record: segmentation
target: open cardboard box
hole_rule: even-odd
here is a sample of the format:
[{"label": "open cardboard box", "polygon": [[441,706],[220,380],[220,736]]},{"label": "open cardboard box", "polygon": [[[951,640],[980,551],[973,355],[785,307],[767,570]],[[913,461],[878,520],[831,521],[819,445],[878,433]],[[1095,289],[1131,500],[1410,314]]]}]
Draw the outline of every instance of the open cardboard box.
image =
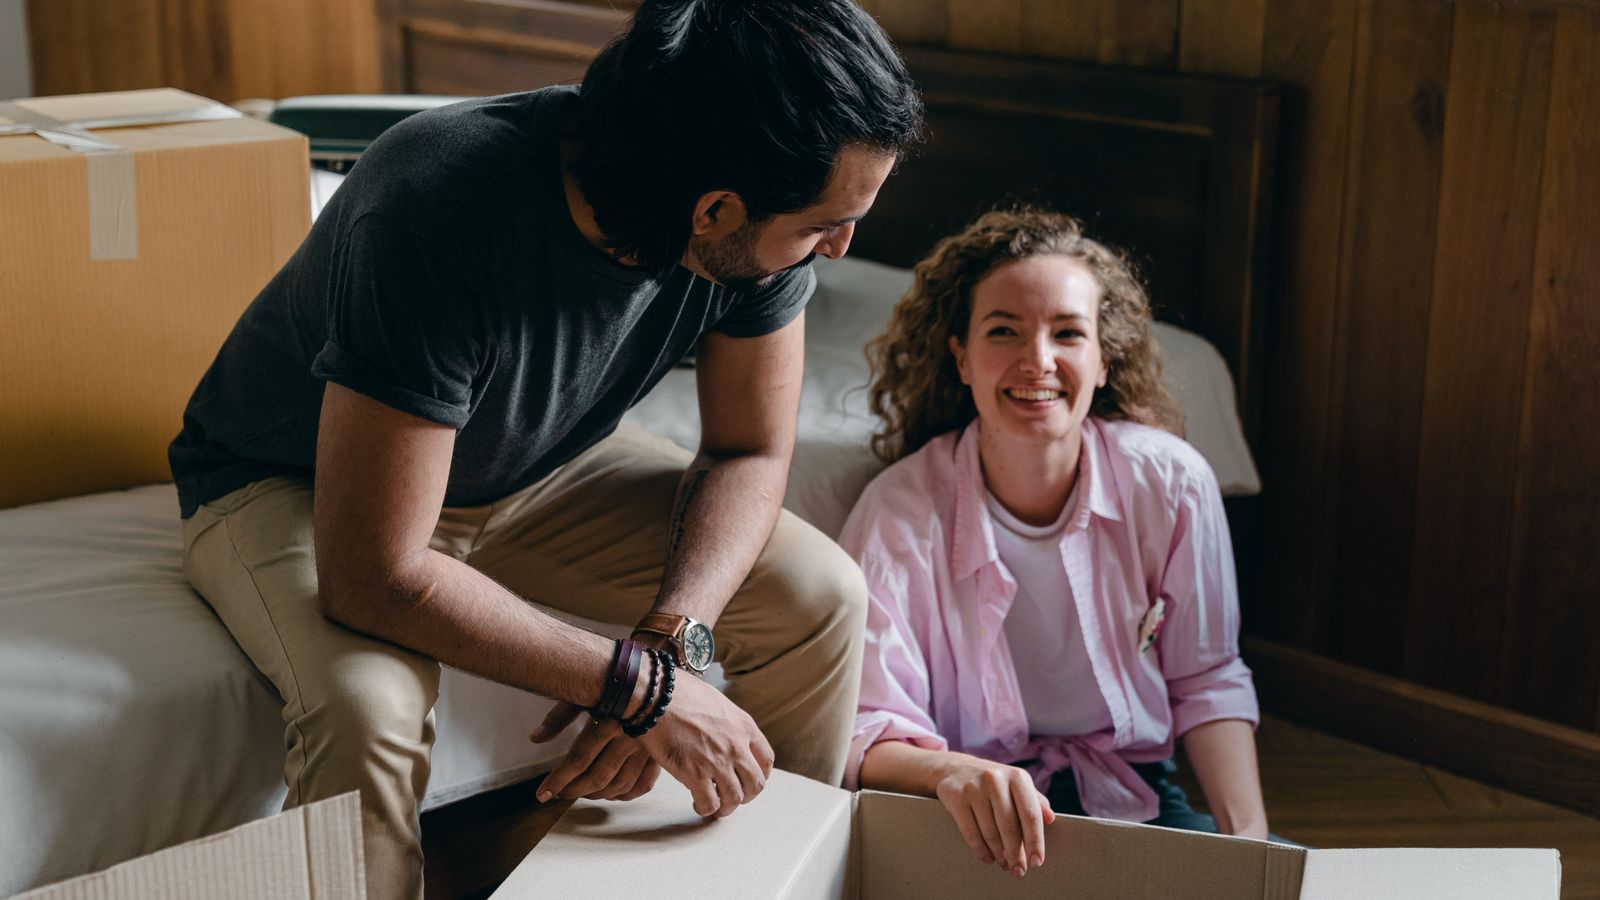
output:
[{"label": "open cardboard box", "polygon": [[358,794],[351,792],[122,863],[103,871],[42,887],[16,896],[13,900],[283,900],[363,900],[366,896]]},{"label": "open cardboard box", "polygon": [[1046,863],[1019,879],[976,861],[942,806],[935,800],[869,791],[853,794],[775,770],[760,797],[727,818],[706,822],[693,813],[689,791],[666,776],[648,796],[627,803],[578,801],[493,895],[492,900],[525,900],[537,897],[636,898],[861,898],[885,900],[963,897],[1218,900],[1559,900],[1559,852],[1539,849],[1422,849],[1310,850],[1252,840],[1067,816],[1048,826]]},{"label": "open cardboard box", "polygon": [[[1066,816],[1047,827],[1047,863],[1019,880],[976,861],[937,801],[871,791],[852,794],[776,770],[759,798],[728,818],[706,822],[692,812],[689,791],[666,776],[648,796],[628,803],[578,801],[493,895],[493,900],[564,897],[666,900],[670,898],[866,898],[886,900],[962,897],[1185,900],[1559,900],[1560,864],[1555,850],[1502,849],[1309,850],[1243,839]],[[21,900],[358,900],[365,897],[359,805],[353,792],[17,896]]]}]

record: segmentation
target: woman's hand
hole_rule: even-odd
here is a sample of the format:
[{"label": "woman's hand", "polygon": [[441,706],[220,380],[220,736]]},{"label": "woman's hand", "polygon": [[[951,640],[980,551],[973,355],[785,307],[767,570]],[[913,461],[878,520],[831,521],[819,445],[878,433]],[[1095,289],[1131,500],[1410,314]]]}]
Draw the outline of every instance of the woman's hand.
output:
[{"label": "woman's hand", "polygon": [[994,863],[1017,877],[1023,876],[1028,868],[1041,865],[1045,857],[1044,827],[1056,818],[1046,798],[1038,792],[1029,774],[1021,768],[961,754],[943,753],[942,770],[935,787],[935,795],[950,813],[962,835],[976,856],[985,864]]},{"label": "woman's hand", "polygon": [[981,862],[994,863],[1019,878],[1029,868],[1043,864],[1045,856],[1044,826],[1054,822],[1055,815],[1024,769],[964,754],[922,747],[905,740],[882,740],[866,749],[859,773],[860,787],[938,798],[950,813],[964,839]]}]

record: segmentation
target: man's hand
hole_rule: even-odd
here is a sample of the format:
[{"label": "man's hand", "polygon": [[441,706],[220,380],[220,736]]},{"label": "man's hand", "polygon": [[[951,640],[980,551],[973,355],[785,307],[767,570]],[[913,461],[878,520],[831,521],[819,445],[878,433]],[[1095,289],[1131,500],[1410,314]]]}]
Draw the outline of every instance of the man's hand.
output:
[{"label": "man's hand", "polygon": [[1021,768],[968,756],[949,766],[937,782],[936,796],[953,817],[961,834],[981,862],[998,864],[1000,868],[1020,878],[1028,868],[1043,864],[1045,852],[1044,826],[1054,821],[1054,814],[1026,771]]},{"label": "man's hand", "polygon": [[[761,792],[773,766],[774,752],[751,718],[722,694],[696,678],[680,674],[675,679],[674,697],[660,723],[640,739],[629,739],[615,720],[586,725],[563,761],[544,779],[536,798],[543,803],[555,797],[632,800],[652,789],[663,767],[692,792],[697,815],[723,817]],[[548,741],[566,729],[584,711],[569,704],[558,704],[530,738],[536,742]]]},{"label": "man's hand", "polygon": [[[598,799],[631,800],[643,795],[653,788],[660,773],[660,767],[641,743],[626,736],[617,721],[590,722],[583,729],[565,758],[543,781],[536,796],[541,803],[556,797]],[[530,737],[536,744],[551,740],[562,732],[584,712],[581,708],[565,703],[558,703]]]},{"label": "man's hand", "polygon": [[691,676],[678,676],[673,699],[660,723],[637,741],[648,749],[652,759],[692,792],[697,815],[721,817],[732,813],[737,806],[753,799],[763,788],[775,760],[769,743],[749,715],[714,688]]}]

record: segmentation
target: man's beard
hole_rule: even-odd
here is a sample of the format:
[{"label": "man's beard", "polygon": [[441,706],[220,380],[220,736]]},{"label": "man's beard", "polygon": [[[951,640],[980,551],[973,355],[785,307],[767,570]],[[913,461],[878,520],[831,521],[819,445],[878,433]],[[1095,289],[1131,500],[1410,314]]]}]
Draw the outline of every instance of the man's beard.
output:
[{"label": "man's beard", "polygon": [[815,257],[814,252],[792,266],[773,272],[766,271],[756,259],[756,246],[760,231],[754,223],[747,221],[726,239],[717,242],[697,237],[692,247],[694,254],[707,274],[718,283],[738,292],[752,293],[768,287],[778,276],[792,269],[806,265]]}]

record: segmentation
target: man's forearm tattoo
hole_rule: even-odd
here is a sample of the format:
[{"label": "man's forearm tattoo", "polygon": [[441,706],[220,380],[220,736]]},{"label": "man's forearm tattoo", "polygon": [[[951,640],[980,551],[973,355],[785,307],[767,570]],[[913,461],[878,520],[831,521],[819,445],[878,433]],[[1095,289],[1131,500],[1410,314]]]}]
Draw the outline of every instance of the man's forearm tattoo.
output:
[{"label": "man's forearm tattoo", "polygon": [[670,529],[669,557],[677,553],[684,534],[687,512],[689,506],[708,473],[704,468],[692,473],[680,493],[671,518]]}]

